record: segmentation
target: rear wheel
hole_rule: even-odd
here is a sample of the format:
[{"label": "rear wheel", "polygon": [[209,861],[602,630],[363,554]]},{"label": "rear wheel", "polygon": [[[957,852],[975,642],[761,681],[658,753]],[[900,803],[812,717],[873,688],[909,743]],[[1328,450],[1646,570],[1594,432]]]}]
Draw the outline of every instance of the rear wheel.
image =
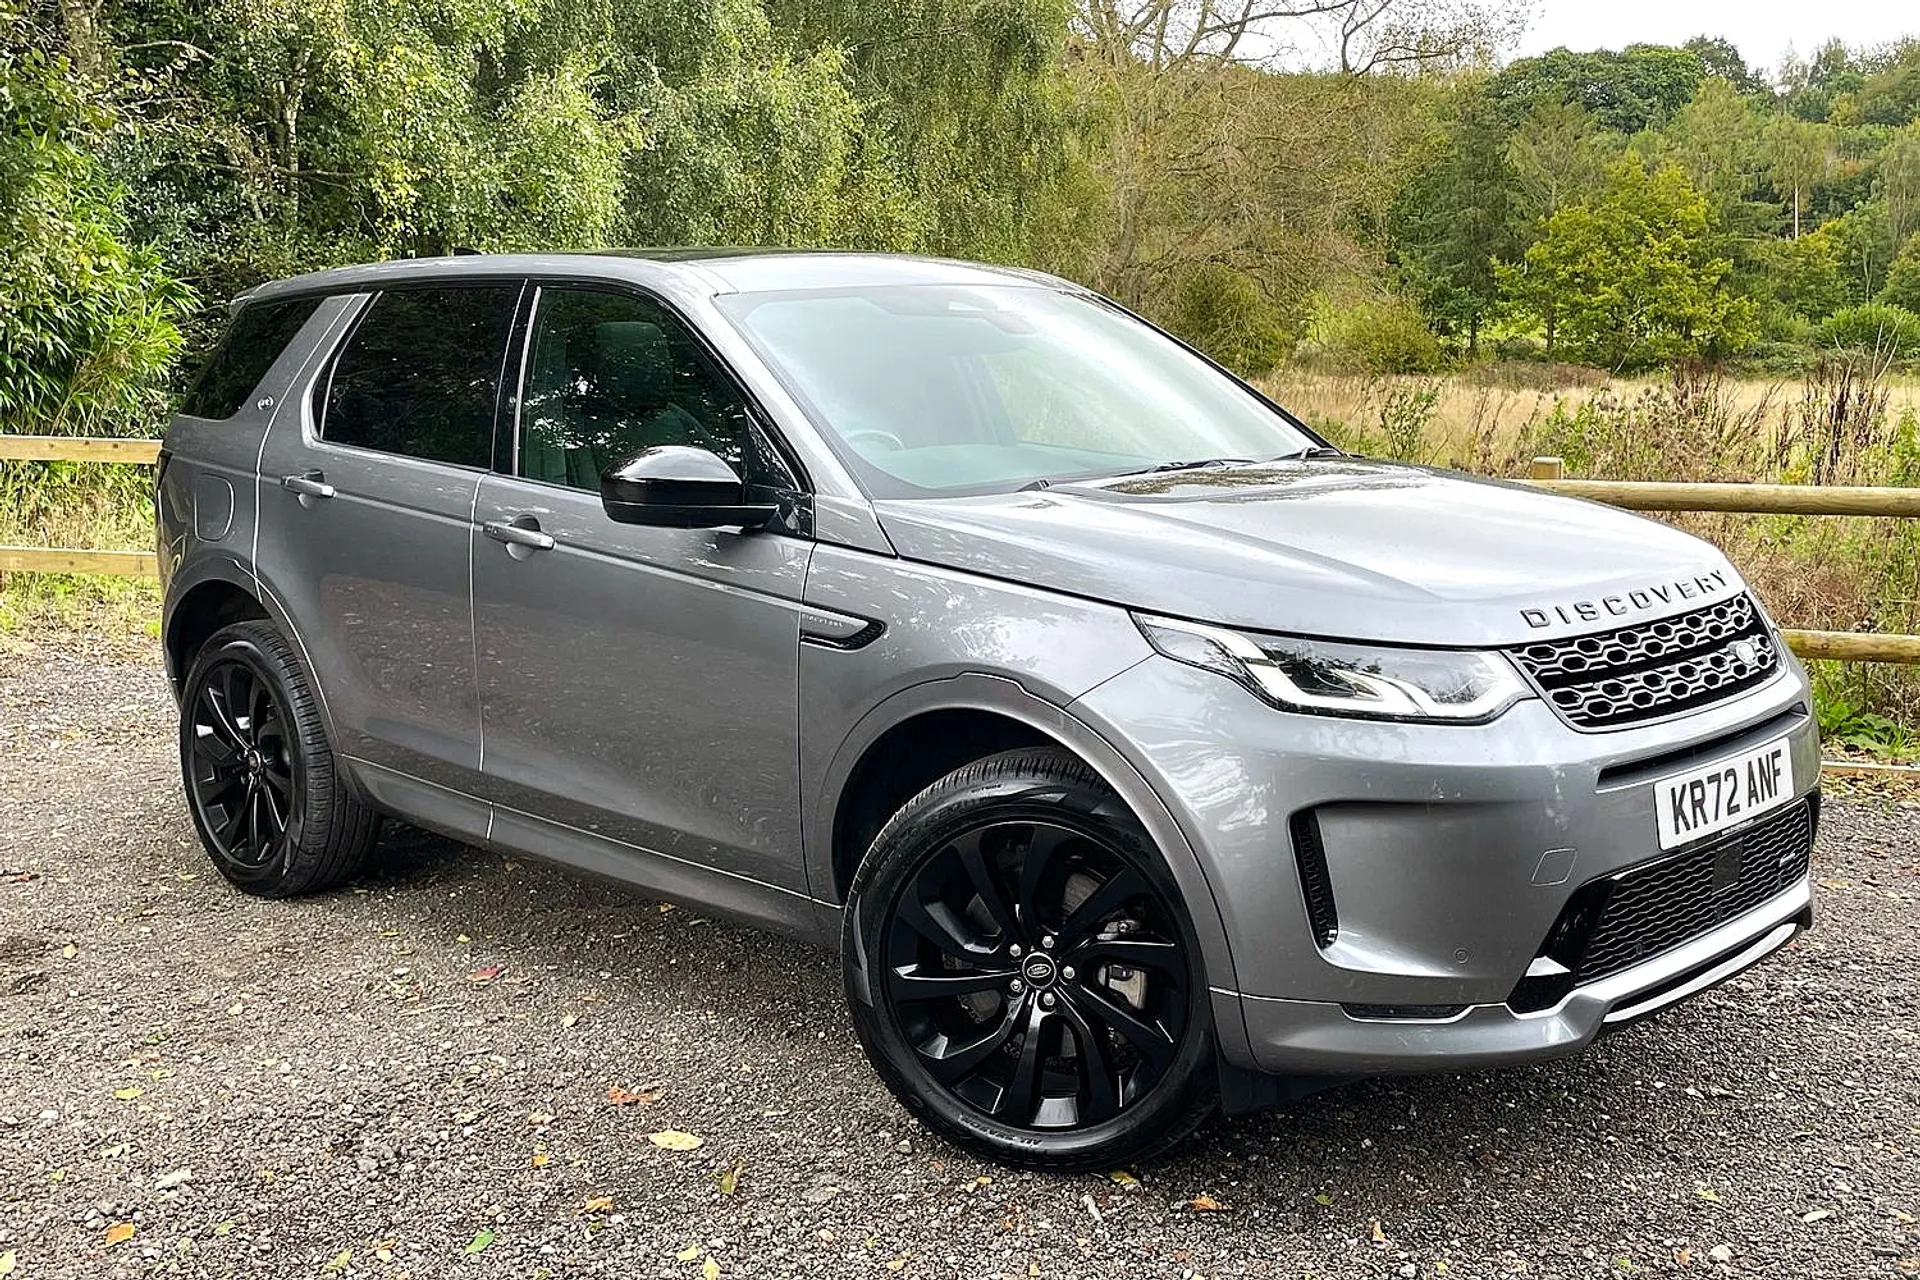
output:
[{"label": "rear wheel", "polygon": [[850,1000],[856,1029],[884,1081],[924,1122],[961,1145],[1008,1163],[1057,1169],[1102,1168],[1157,1153],[1191,1133],[1211,1113],[1216,1091],[1209,1006],[1193,931],[1172,880],[1131,812],[1089,769],[1061,751],[1028,749],[992,757],[957,770],[908,802],[880,833],[856,877],[845,918]]},{"label": "rear wheel", "polygon": [[180,756],[184,784],[194,825],[215,867],[235,886],[254,895],[278,898],[325,890],[351,879],[366,861],[378,835],[378,817],[349,794],[338,772],[304,669],[286,639],[269,622],[249,621],[228,626],[211,636],[192,662],[181,699]]}]

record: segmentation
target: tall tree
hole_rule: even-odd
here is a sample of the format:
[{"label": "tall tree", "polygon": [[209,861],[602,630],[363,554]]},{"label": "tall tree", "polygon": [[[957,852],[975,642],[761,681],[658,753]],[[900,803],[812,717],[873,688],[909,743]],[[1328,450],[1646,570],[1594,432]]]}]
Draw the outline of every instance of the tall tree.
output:
[{"label": "tall tree", "polygon": [[1393,212],[1391,223],[1394,256],[1402,287],[1418,301],[1436,332],[1462,346],[1469,357],[1477,355],[1482,328],[1497,314],[1501,299],[1495,263],[1517,257],[1524,247],[1519,180],[1508,157],[1508,141],[1495,113],[1472,91],[1465,91],[1431,158],[1411,175]]}]

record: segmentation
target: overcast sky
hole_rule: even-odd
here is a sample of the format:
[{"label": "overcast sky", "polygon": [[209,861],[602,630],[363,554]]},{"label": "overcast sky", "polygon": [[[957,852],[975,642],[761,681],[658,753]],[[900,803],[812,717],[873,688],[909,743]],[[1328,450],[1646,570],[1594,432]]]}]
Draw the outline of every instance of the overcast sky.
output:
[{"label": "overcast sky", "polygon": [[1790,48],[1803,57],[1834,36],[1851,45],[1879,43],[1904,35],[1920,35],[1920,4],[1872,0],[1830,0],[1826,4],[1783,3],[1778,0],[1534,0],[1534,16],[1513,57],[1534,54],[1563,45],[1573,49],[1619,48],[1635,42],[1676,44],[1696,35],[1725,36],[1738,46],[1749,65],[1770,72]]}]

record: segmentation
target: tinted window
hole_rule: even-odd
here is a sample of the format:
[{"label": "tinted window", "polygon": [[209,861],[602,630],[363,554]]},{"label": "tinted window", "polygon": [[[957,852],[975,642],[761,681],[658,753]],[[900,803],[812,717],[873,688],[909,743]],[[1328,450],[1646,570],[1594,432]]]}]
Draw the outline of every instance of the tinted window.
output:
[{"label": "tinted window", "polygon": [[791,487],[791,479],[768,472],[780,464],[753,434],[742,396],[709,360],[689,330],[660,305],[634,295],[594,290],[542,289],[535,307],[522,408],[518,475],[597,492],[602,472],[656,445],[689,445],[705,448],[727,459],[751,481]]},{"label": "tinted window", "polygon": [[502,362],[521,287],[517,285],[397,290],[379,294],[354,331],[337,361],[327,388],[321,431],[326,440],[424,459],[474,467],[488,467]]},{"label": "tinted window", "polygon": [[315,297],[245,305],[235,317],[183,401],[180,411],[183,415],[225,420],[238,412],[286,346],[317,308],[322,299]]}]

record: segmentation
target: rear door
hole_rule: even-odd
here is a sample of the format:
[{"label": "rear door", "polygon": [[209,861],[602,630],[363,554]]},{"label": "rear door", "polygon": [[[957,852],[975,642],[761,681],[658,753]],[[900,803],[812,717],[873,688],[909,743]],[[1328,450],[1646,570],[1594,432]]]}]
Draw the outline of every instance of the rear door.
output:
[{"label": "rear door", "polygon": [[[616,872],[665,888],[691,863],[796,894],[806,890],[799,846],[797,706],[799,608],[812,542],[803,533],[794,471],[748,412],[746,398],[684,322],[652,298],[620,290],[566,285],[539,288],[532,311],[512,457],[481,485],[475,521],[484,531],[474,550],[476,640],[487,792],[497,802],[496,836],[541,847],[599,836],[627,848],[593,855],[626,860]],[[653,445],[694,445],[719,453],[792,515],[784,530],[669,529],[614,523],[600,504],[599,474]],[[577,836],[529,825],[537,818],[573,828]]]},{"label": "rear door", "polygon": [[479,717],[474,685],[469,561],[474,501],[491,459],[503,368],[522,286],[518,280],[389,289],[366,299],[349,333],[294,414],[279,415],[262,454],[262,519],[257,564],[290,616],[334,721],[337,749],[352,757],[461,790],[475,790],[479,767]]}]

